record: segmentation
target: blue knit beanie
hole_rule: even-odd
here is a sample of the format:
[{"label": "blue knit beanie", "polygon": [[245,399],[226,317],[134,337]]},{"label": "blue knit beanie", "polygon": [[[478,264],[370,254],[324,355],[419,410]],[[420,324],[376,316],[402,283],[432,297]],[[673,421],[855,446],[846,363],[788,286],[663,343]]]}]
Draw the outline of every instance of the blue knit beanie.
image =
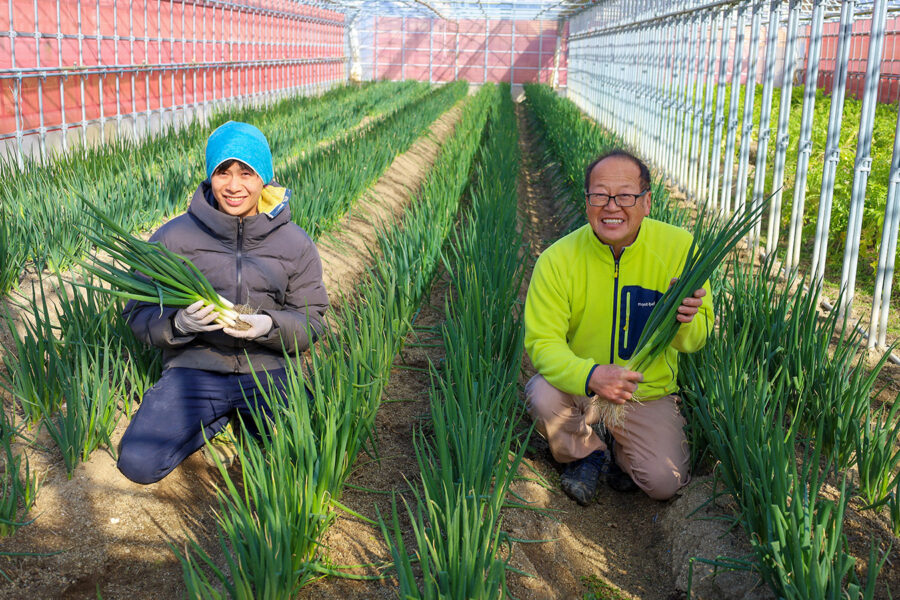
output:
[{"label": "blue knit beanie", "polygon": [[208,139],[206,149],[206,171],[209,179],[217,167],[225,161],[234,159],[244,162],[254,170],[261,178],[264,184],[268,184],[273,179],[274,175],[271,152],[267,141],[263,133],[255,126],[242,122],[228,121],[213,131]]}]

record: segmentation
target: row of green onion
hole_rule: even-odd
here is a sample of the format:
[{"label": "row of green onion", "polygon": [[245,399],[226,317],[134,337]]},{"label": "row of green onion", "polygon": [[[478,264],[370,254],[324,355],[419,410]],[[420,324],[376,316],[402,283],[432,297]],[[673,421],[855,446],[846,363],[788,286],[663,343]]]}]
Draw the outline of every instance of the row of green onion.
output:
[{"label": "row of green onion", "polygon": [[353,301],[341,300],[333,324],[310,353],[308,362],[290,361],[288,402],[274,411],[271,426],[280,434],[262,443],[240,443],[238,458],[242,465],[242,481],[239,486],[223,466],[220,470],[227,483],[220,492],[219,528],[221,548],[229,558],[225,571],[218,568],[198,542],[178,551],[190,597],[285,598],[314,579],[327,574],[353,575],[343,569],[328,567],[320,539],[340,508],[341,492],[359,451],[367,446],[374,453],[374,419],[392,363],[411,327],[412,316],[431,283],[443,238],[452,224],[461,190],[468,178],[467,157],[479,142],[486,106],[485,91],[467,101],[454,135],[443,145],[441,157],[426,181],[418,203],[408,211],[402,224],[382,232],[379,238],[381,257],[354,295]]},{"label": "row of green onion", "polygon": [[497,598],[507,594],[506,578],[511,540],[501,529],[501,509],[506,505],[508,492],[526,445],[518,437],[518,424],[522,413],[517,384],[523,350],[523,332],[519,295],[524,275],[522,234],[517,230],[517,199],[518,149],[514,109],[508,86],[501,86],[493,101],[491,116],[469,193],[469,208],[463,215],[446,251],[450,282],[445,303],[445,321],[433,331],[442,338],[445,357],[440,367],[431,363],[431,422],[416,433],[414,441],[422,488],[412,487],[414,504],[404,501],[415,539],[410,556],[402,534],[397,499],[393,501],[391,517],[380,524],[396,566],[401,598]]}]

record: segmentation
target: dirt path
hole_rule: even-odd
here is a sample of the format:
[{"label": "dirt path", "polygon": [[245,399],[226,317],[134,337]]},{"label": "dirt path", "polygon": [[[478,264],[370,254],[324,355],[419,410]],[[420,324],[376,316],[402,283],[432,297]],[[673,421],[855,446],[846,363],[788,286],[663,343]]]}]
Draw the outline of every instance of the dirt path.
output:
[{"label": "dirt path", "polygon": [[324,281],[330,297],[334,298],[343,291],[352,290],[367,267],[372,264],[370,250],[376,248],[379,229],[400,219],[405,206],[414,197],[439,153],[441,145],[451,134],[461,114],[462,100],[435,121],[427,134],[415,142],[407,152],[395,158],[389,169],[364,195],[349,214],[336,226],[334,234],[324,236],[316,243],[323,263]]},{"label": "dirt path", "polygon": [[[536,579],[513,574],[508,578],[513,596],[523,599],[579,598],[587,591],[582,578],[601,577],[634,597],[650,599],[665,599],[674,588],[662,564],[655,557],[654,547],[662,536],[658,515],[665,505],[651,500],[642,494],[619,494],[604,486],[599,491],[597,502],[582,508],[558,491],[559,467],[551,458],[545,441],[535,434],[531,445],[534,450],[526,455],[527,464],[553,484],[550,490],[534,482],[518,482],[512,489],[537,508],[559,512],[552,518],[523,510],[511,511],[505,521],[511,535],[516,538],[554,541],[516,545],[512,563],[516,568],[537,575]],[[554,167],[541,160],[537,141],[520,103],[517,110],[520,134],[521,167],[520,190],[521,216],[532,253],[531,261],[557,238],[563,225],[554,217],[563,212],[557,203],[564,202],[559,174]],[[521,381],[522,387],[535,372],[526,355]]]}]

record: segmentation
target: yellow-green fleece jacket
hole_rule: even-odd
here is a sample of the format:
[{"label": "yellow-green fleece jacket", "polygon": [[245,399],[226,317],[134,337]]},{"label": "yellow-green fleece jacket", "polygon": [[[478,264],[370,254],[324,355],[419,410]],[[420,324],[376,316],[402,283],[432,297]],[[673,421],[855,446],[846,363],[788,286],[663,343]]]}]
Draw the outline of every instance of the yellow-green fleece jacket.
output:
[{"label": "yellow-green fleece jacket", "polygon": [[[525,304],[525,348],[538,372],[554,387],[573,395],[592,395],[586,384],[596,365],[616,363],[624,366],[632,355],[643,328],[655,304],[682,270],[692,239],[691,234],[683,229],[645,217],[634,242],[623,250],[617,261],[611,247],[598,240],[589,224],[557,241],[540,255],[535,265]],[[635,397],[644,400],[652,400],[677,391],[678,352],[692,353],[703,346],[713,326],[712,302],[707,281],[707,294],[699,311],[691,322],[683,325],[670,347],[646,368]]]}]

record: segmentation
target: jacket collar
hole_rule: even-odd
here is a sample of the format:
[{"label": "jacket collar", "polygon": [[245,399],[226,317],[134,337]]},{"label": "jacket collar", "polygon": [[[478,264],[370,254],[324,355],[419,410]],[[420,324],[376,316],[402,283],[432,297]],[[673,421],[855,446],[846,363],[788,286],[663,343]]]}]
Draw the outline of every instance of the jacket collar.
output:
[{"label": "jacket collar", "polygon": [[[603,257],[615,261],[615,257],[613,252],[613,248],[598,238],[589,222],[584,226],[586,235],[592,240],[589,245],[593,248]],[[622,253],[619,258],[620,261],[627,255],[634,254],[636,249],[640,248],[644,245],[648,229],[647,224],[649,217],[644,217],[635,239],[629,246],[624,247]]]},{"label": "jacket collar", "polygon": [[215,237],[226,243],[236,241],[240,224],[243,220],[243,245],[252,245],[264,238],[275,229],[291,221],[291,215],[289,203],[290,193],[286,194],[282,202],[277,205],[268,213],[263,213],[243,218],[232,216],[218,210],[217,203],[213,195],[208,178],[199,185],[193,196],[188,209],[188,213],[197,220]]}]

